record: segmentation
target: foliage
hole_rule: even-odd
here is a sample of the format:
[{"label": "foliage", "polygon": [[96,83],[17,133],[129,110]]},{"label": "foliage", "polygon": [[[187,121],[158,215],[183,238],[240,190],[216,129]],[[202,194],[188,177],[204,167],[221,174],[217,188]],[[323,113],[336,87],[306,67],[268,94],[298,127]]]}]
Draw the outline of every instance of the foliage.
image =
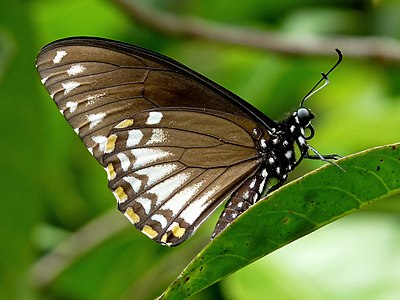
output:
[{"label": "foliage", "polygon": [[[130,226],[116,210],[112,194],[107,190],[105,173],[92,158],[59,113],[41,85],[34,67],[34,60],[41,46],[55,39],[79,35],[99,36],[133,43],[171,56],[235,92],[275,119],[296,108],[300,100],[319,77],[337,58],[332,48],[332,57],[292,57],[279,53],[265,52],[192,38],[165,35],[130,19],[127,10],[122,10],[113,1],[52,1],[48,0],[14,1],[4,0],[0,14],[0,120],[3,129],[0,228],[2,240],[0,250],[0,299],[107,299],[114,298],[147,299],[156,298],[206,244],[218,213],[201,227],[197,234],[179,247],[169,249],[153,243]],[[348,239],[333,229],[343,223],[337,222],[285,247],[250,266],[252,273],[246,268],[199,294],[199,299],[244,299],[243,290],[251,291],[247,297],[258,295],[274,298],[323,299],[375,299],[387,295],[398,296],[400,292],[398,285],[399,270],[393,267],[399,263],[398,197],[393,197],[391,201],[386,199],[365,211],[345,219],[355,236]],[[350,59],[346,55],[351,49],[342,48],[345,62],[331,76],[331,85],[308,100],[307,104],[317,115],[315,122],[316,136],[311,143],[322,153],[338,153],[346,155],[376,146],[399,142],[400,89],[398,84],[400,75],[398,64],[385,64],[365,59]],[[234,26],[251,27],[295,37],[349,35],[399,38],[399,1],[314,1],[159,1],[153,0],[146,4],[184,16],[190,15]],[[40,281],[36,273],[44,259],[63,243],[67,245],[45,267]],[[293,179],[322,164],[307,160],[291,175]],[[356,176],[350,171],[340,175],[347,182],[362,181],[369,176]],[[226,232],[227,237],[241,233],[240,223],[249,221],[241,219]],[[348,259],[344,261],[333,254],[345,248]],[[272,205],[267,200],[253,209],[248,214],[256,214],[260,207]],[[330,247],[320,241],[329,230]],[[382,230],[372,238],[367,234],[374,232],[377,223]],[[352,263],[363,260],[361,275],[359,266]],[[71,239],[75,241],[75,247],[69,248]],[[307,261],[308,253],[313,253],[313,258]],[[327,175],[326,183],[335,178]],[[272,220],[254,226],[265,226]],[[315,253],[327,255],[324,260]],[[356,251],[362,243],[364,251]],[[305,204],[299,200],[292,205]],[[284,189],[293,189],[294,183]],[[338,170],[330,167],[323,171]],[[98,222],[105,215],[105,222]]]}]

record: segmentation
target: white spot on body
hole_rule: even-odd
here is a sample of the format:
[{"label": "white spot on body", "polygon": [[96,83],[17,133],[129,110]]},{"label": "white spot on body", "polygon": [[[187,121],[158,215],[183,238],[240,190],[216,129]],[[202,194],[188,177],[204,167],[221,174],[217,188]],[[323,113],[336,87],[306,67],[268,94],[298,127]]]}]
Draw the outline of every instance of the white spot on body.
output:
[{"label": "white spot on body", "polygon": [[189,201],[192,197],[194,197],[199,190],[203,183],[203,181],[195,184],[190,185],[180,191],[172,197],[165,203],[161,206],[161,209],[165,210],[167,209],[172,211],[173,216],[176,216],[179,212]]},{"label": "white spot on body", "polygon": [[298,136],[298,141],[300,145],[305,145],[306,143],[304,138],[300,136],[299,138]]},{"label": "white spot on body", "polygon": [[147,141],[146,145],[151,145],[157,143],[162,143],[167,141],[167,136],[165,132],[161,129],[160,128],[156,128],[152,130],[152,135],[148,142]]},{"label": "white spot on body", "polygon": [[278,176],[281,172],[280,167],[277,167],[276,169],[276,173]]},{"label": "white spot on body", "polygon": [[123,180],[130,184],[131,187],[135,193],[139,193],[138,192],[140,189],[142,183],[141,180],[138,179],[132,176],[126,176],[122,178],[124,179]]},{"label": "white spot on body", "polygon": [[261,148],[266,149],[267,146],[266,142],[264,138],[263,137],[260,141]]},{"label": "white spot on body", "polygon": [[147,148],[139,148],[137,149],[132,149],[131,152],[136,158],[135,162],[133,163],[133,167],[134,169],[138,169],[157,161],[163,158],[165,158],[173,155],[172,153],[164,150],[159,149]]},{"label": "white spot on body", "polygon": [[147,198],[143,197],[139,197],[135,199],[135,201],[141,204],[146,214],[149,214],[151,207],[151,200]]},{"label": "white spot on body", "polygon": [[293,153],[291,150],[289,150],[285,153],[285,157],[288,159],[290,159],[292,157]]},{"label": "white spot on body", "polygon": [[66,95],[68,94],[73,90],[80,86],[80,83],[75,81],[67,81],[69,82],[62,83],[62,86],[64,90],[64,95]]},{"label": "white spot on body", "polygon": [[138,129],[135,129],[128,131],[128,138],[126,142],[126,145],[128,148],[131,147],[138,145],[143,137],[143,133],[139,130]]},{"label": "white spot on body", "polygon": [[90,129],[92,129],[97,125],[102,122],[105,117],[106,117],[106,113],[104,112],[100,113],[87,115],[87,118],[90,123],[89,126]]},{"label": "white spot on body", "polygon": [[159,124],[163,116],[164,115],[160,112],[150,112],[148,118],[146,122],[147,125],[150,125]]},{"label": "white spot on body", "polygon": [[233,212],[231,215],[232,219],[234,219],[239,215],[235,212]]},{"label": "white spot on body", "polygon": [[55,57],[53,59],[53,63],[56,64],[60,63],[65,56],[67,55],[67,52],[63,50],[58,50],[56,53]]},{"label": "white spot on body", "polygon": [[66,103],[66,107],[69,108],[70,113],[73,113],[77,108],[78,107],[78,103],[73,101],[69,101]]},{"label": "white spot on body", "polygon": [[273,164],[275,161],[276,160],[272,157],[271,156],[268,160],[270,164]]},{"label": "white spot on body", "polygon": [[166,177],[174,171],[178,166],[175,164],[161,164],[163,165],[158,165],[145,168],[137,171],[136,174],[141,175],[147,176],[148,180],[147,179],[146,187],[148,187]]},{"label": "white spot on body", "polygon": [[120,161],[121,166],[122,170],[126,172],[128,169],[130,165],[131,164],[129,159],[127,155],[123,153],[119,153],[118,152],[117,157]]},{"label": "white spot on body", "polygon": [[221,186],[217,185],[210,190],[205,193],[199,198],[198,198],[192,202],[181,212],[180,217],[181,217],[189,224],[193,224],[203,212],[209,205],[209,202],[212,197],[215,193],[220,187]]},{"label": "white spot on body", "polygon": [[[96,144],[97,142],[100,151],[104,153],[106,147],[107,141],[107,137],[103,136],[93,136],[92,139]],[[93,154],[93,151],[90,152]]]},{"label": "white spot on body", "polygon": [[77,75],[81,73],[86,69],[83,65],[79,64],[75,64],[73,65],[67,70],[67,74],[70,76],[72,76]]},{"label": "white spot on body", "polygon": [[293,133],[295,131],[295,127],[293,124],[290,128],[290,132]]},{"label": "white spot on body", "polygon": [[274,145],[278,144],[279,140],[278,138],[274,138],[272,141]]},{"label": "white spot on body", "polygon": [[285,147],[289,145],[289,142],[286,140],[284,140],[282,144],[283,144],[284,148]]},{"label": "white spot on body", "polygon": [[151,220],[153,220],[161,224],[161,228],[163,229],[166,228],[167,224],[168,224],[167,220],[164,216],[159,214],[156,214],[151,217]]},{"label": "white spot on body", "polygon": [[237,205],[238,208],[241,208],[243,206],[243,202],[239,202]]}]

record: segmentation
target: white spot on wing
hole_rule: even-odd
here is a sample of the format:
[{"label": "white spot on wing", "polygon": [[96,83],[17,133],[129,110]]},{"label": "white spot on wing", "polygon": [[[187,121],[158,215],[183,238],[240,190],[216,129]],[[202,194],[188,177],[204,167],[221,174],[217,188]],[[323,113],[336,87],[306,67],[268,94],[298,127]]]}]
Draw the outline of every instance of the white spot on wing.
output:
[{"label": "white spot on wing", "polygon": [[132,176],[127,176],[123,177],[123,180],[130,184],[131,187],[136,194],[140,189],[142,183],[141,180],[138,179]]},{"label": "white spot on wing", "polygon": [[48,77],[44,77],[46,78],[41,79],[42,84],[46,84],[45,83],[48,79]]},{"label": "white spot on wing", "polygon": [[134,169],[139,168],[141,168],[147,165],[157,161],[163,158],[165,158],[174,155],[170,152],[159,149],[145,148],[139,148],[137,149],[132,149],[131,152],[136,158],[135,163],[134,161],[133,167]]},{"label": "white spot on wing", "polygon": [[123,153],[119,153],[118,152],[117,157],[120,161],[121,167],[123,171],[127,171],[130,165],[130,161],[127,155]]},{"label": "white spot on wing", "polygon": [[69,101],[66,103],[66,107],[69,108],[70,112],[73,113],[76,109],[78,105],[78,103],[73,101]]},{"label": "white spot on wing", "polygon": [[194,201],[188,206],[184,209],[180,215],[188,224],[193,224],[208,206],[208,202],[219,188],[221,186],[217,185],[210,190],[208,191],[202,196]]},{"label": "white spot on wing", "polygon": [[151,219],[160,223],[161,224],[161,228],[164,229],[167,225],[168,224],[167,220],[164,216],[159,214],[156,214],[152,216]]},{"label": "white spot on wing", "polygon": [[75,134],[79,134],[79,128],[74,128],[74,131],[77,133]]},{"label": "white spot on wing", "polygon": [[148,142],[147,141],[146,145],[151,145],[157,143],[162,143],[167,141],[167,136],[165,132],[161,129],[160,128],[156,128],[152,130],[152,135]]},{"label": "white spot on wing", "polygon": [[135,173],[139,175],[144,175],[148,177],[148,180],[146,184],[146,187],[148,187],[159,181],[161,179],[166,177],[174,171],[178,166],[175,164],[161,164],[163,165],[158,165],[145,168],[140,170]]},{"label": "white spot on wing", "polygon": [[149,214],[151,207],[151,200],[147,198],[143,197],[139,197],[134,200],[139,203],[140,203],[145,211],[146,214]]},{"label": "white spot on wing", "polygon": [[172,211],[173,216],[176,216],[179,212],[188,202],[192,197],[194,197],[199,190],[203,183],[203,181],[195,184],[190,185],[180,191],[172,197],[165,203],[162,205],[160,209],[164,210],[168,209]]},{"label": "white spot on wing", "polygon": [[81,73],[86,69],[83,65],[79,64],[75,64],[73,65],[67,70],[67,74],[70,76],[72,76],[77,75]]},{"label": "white spot on wing", "polygon": [[[105,149],[107,142],[107,137],[105,136],[93,136],[92,139],[94,142],[98,144],[99,148],[100,151],[103,152],[105,151]],[[91,153],[93,154],[93,150]]]},{"label": "white spot on wing", "polygon": [[98,124],[103,121],[103,120],[106,116],[106,113],[102,112],[103,113],[93,114],[87,115],[87,118],[90,123],[89,126],[90,129],[92,129]]},{"label": "white spot on wing", "polygon": [[264,178],[261,183],[259,187],[259,192],[261,195],[264,190],[265,185],[266,181],[266,178]]},{"label": "white spot on wing", "polygon": [[147,125],[151,125],[158,124],[161,120],[163,116],[164,115],[160,112],[150,112],[148,118],[146,122]]},{"label": "white spot on wing", "polygon": [[95,101],[105,96],[105,93],[100,93],[98,94],[90,95],[86,97],[87,102],[85,106],[92,105],[96,102]]},{"label": "white spot on wing", "polygon": [[126,142],[126,146],[128,147],[132,147],[138,145],[143,137],[143,133],[139,130],[137,129],[133,129],[128,132],[128,138]]},{"label": "white spot on wing", "polygon": [[255,186],[256,182],[256,178],[253,178],[253,179],[250,184],[249,187],[251,189],[253,189]]},{"label": "white spot on wing", "polygon": [[80,86],[80,83],[75,81],[67,81],[69,82],[62,83],[62,86],[64,90],[64,95],[66,95],[68,94],[73,90]]},{"label": "white spot on wing", "polygon": [[67,54],[67,52],[63,50],[58,50],[56,53],[55,57],[53,59],[53,63],[56,64],[60,63],[62,61],[63,57],[65,57]]},{"label": "white spot on wing", "polygon": [[176,190],[180,187],[184,185],[184,183],[190,178],[190,174],[191,173],[188,172],[184,173],[180,173],[158,184],[149,190],[147,191],[150,193],[154,193],[157,197],[156,205],[160,205],[162,203]]}]

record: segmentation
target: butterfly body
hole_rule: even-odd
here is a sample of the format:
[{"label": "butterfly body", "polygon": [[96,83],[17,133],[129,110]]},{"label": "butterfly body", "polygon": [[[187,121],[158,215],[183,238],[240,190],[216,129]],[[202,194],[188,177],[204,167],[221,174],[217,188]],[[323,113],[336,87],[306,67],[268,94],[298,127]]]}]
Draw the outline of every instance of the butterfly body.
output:
[{"label": "butterfly body", "polygon": [[[37,60],[37,68],[44,84],[61,112],[93,155],[106,170],[110,189],[117,200],[119,210],[140,230],[152,239],[167,246],[176,245],[186,240],[207,217],[227,198],[232,195],[214,231],[213,237],[224,229],[229,223],[264,195],[283,184],[289,174],[308,153],[309,148],[304,132],[313,117],[307,109],[302,107],[283,122],[276,123],[236,95],[177,62],[154,52],[134,46],[109,40],[90,38],[69,38],[51,43],[42,49]],[[300,157],[296,160],[294,148],[296,144],[300,150]]]}]

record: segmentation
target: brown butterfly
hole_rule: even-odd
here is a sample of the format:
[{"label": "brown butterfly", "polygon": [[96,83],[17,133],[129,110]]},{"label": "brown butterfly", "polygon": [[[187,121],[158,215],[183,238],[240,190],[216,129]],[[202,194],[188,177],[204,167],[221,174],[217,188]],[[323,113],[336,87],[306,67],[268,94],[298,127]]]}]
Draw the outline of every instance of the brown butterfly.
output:
[{"label": "brown butterfly", "polygon": [[[37,57],[37,68],[43,83],[60,111],[107,173],[110,188],[117,200],[119,209],[138,229],[157,242],[171,246],[179,244],[191,236],[196,229],[225,199],[230,197],[213,233],[213,238],[237,217],[266,194],[276,189],[286,181],[288,174],[305,158],[325,160],[335,159],[336,155],[322,156],[306,142],[314,136],[314,129],[310,123],[314,116],[303,104],[323,80],[327,83],[327,76],[342,60],[342,53],[336,49],[339,56],[337,63],[327,72],[302,101],[299,109],[282,122],[277,123],[234,94],[192,70],[173,60],[160,54],[135,46],[115,41],[96,38],[78,37],[56,41],[44,47]],[[295,157],[295,146],[300,149],[299,158]],[[304,135],[307,128],[309,135]]]}]

